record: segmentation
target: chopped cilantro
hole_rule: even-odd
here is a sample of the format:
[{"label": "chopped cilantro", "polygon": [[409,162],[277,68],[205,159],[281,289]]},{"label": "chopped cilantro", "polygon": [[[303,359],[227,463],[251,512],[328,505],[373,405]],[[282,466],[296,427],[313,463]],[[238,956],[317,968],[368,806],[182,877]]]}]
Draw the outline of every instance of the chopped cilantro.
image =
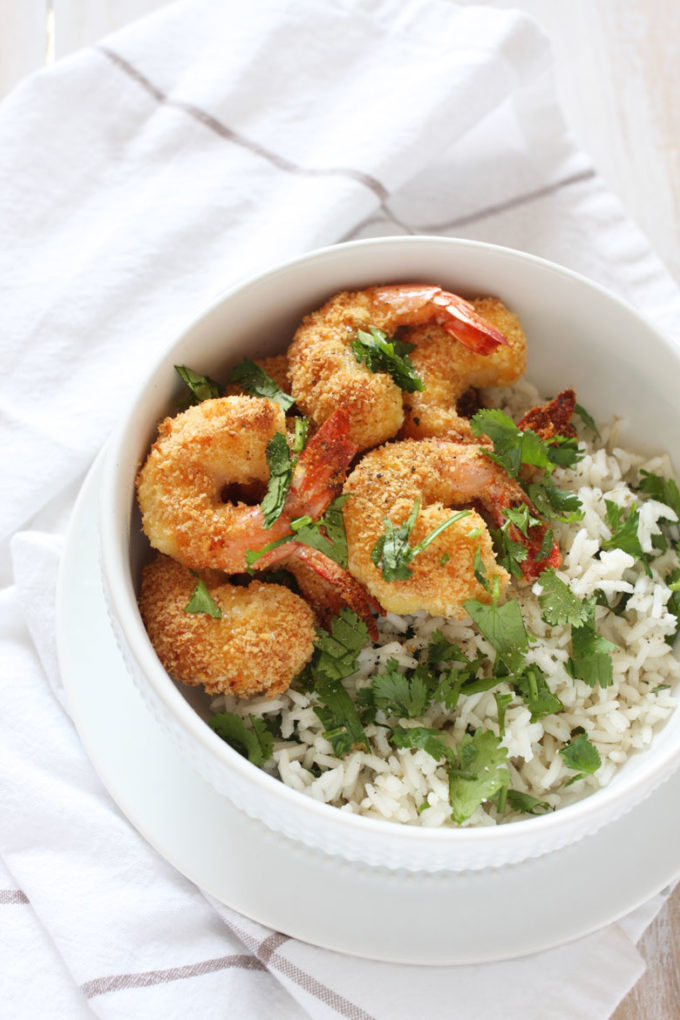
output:
[{"label": "chopped cilantro", "polygon": [[222,613],[219,607],[210,594],[204,581],[193,571],[192,572],[198,578],[191,597],[183,611],[194,614],[206,614],[215,619],[222,619]]},{"label": "chopped cilantro", "polygon": [[538,580],[542,588],[542,593],[537,598],[542,611],[543,618],[548,625],[557,626],[569,624],[579,626],[589,621],[591,612],[587,604],[581,601],[571,590],[568,585],[558,577],[554,568],[550,568],[541,573]]},{"label": "chopped cilantro", "polygon": [[332,501],[323,515],[316,523],[309,518],[303,518],[296,522],[292,522],[296,540],[316,549],[324,554],[344,568],[347,568],[347,541],[343,513],[343,507],[349,495],[341,495]]},{"label": "chopped cilantro", "polygon": [[320,702],[314,710],[324,726],[324,737],[329,740],[336,755],[341,756],[362,745],[368,752],[369,744],[355,706],[351,698],[339,680],[323,679],[316,682],[315,690]]},{"label": "chopped cilantro", "polygon": [[588,411],[583,406],[576,402],[574,406],[574,413],[580,417],[584,425],[592,431],[598,438],[600,434],[595,421]]},{"label": "chopped cilantro", "polygon": [[317,627],[316,653],[315,667],[320,677],[327,680],[340,680],[351,675],[356,671],[358,655],[367,642],[369,637],[365,623],[352,611],[346,608],[332,619],[330,632]]},{"label": "chopped cilantro", "polygon": [[492,731],[477,729],[473,735],[465,734],[457,746],[457,765],[449,768],[449,798],[452,810],[452,819],[459,824],[467,820],[483,801],[489,799],[509,784],[510,774],[507,765],[507,749],[501,745],[500,740]]},{"label": "chopped cilantro", "polygon": [[471,420],[471,429],[478,438],[486,434],[492,441],[494,446],[493,452],[484,450],[485,454],[502,466],[511,477],[518,478],[522,465],[527,464],[543,469],[549,474],[554,468],[548,452],[548,444],[540,439],[538,435],[530,429],[521,430],[506,413],[499,409],[484,409],[477,412]]},{"label": "chopped cilantro", "polygon": [[208,721],[211,728],[226,742],[255,765],[261,767],[271,756],[273,748],[273,736],[267,724],[260,718],[250,715],[251,730],[246,727],[243,718],[231,712],[225,711],[215,715]]},{"label": "chopped cilantro", "polygon": [[617,646],[596,632],[595,625],[595,614],[596,598],[592,597],[583,603],[588,615],[579,626],[572,625],[572,654],[567,665],[572,677],[579,678],[593,688],[597,683],[602,689],[611,685],[613,678],[611,654]]},{"label": "chopped cilantro", "polygon": [[250,359],[245,358],[232,368],[229,378],[230,383],[236,383],[250,395],[270,399],[277,403],[286,412],[295,402],[293,397],[283,392],[273,378],[263,369]]},{"label": "chopped cilantro", "polygon": [[582,519],[584,515],[580,499],[576,493],[561,490],[545,478],[541,483],[530,483],[527,488],[527,493],[531,501],[541,516],[546,519],[569,523],[576,522]]},{"label": "chopped cilantro", "polygon": [[[518,578],[522,576],[521,564],[528,558],[528,550],[525,544],[510,537],[508,530],[511,521],[507,521],[500,529],[494,529],[490,530],[497,562],[507,570],[513,577]],[[480,580],[475,572],[475,577]],[[488,584],[483,586],[488,589]]]},{"label": "chopped cilantro", "polygon": [[409,539],[420,509],[420,502],[417,498],[407,519],[401,525],[395,526],[389,518],[384,519],[384,533],[375,544],[371,552],[371,559],[387,581],[404,580],[408,579],[412,573],[408,565],[416,555],[422,552],[447,528],[470,514],[469,510],[458,511],[442,522],[415,546],[409,546]]},{"label": "chopped cilantro", "polygon": [[174,365],[175,369],[179,376],[189,389],[190,393],[188,401],[183,405],[197,404],[207,399],[212,399],[220,397],[223,391],[219,384],[208,376],[204,376],[185,366]]},{"label": "chopped cilantro", "polygon": [[528,814],[534,815],[546,813],[554,810],[549,803],[545,801],[541,801],[537,798],[527,793],[512,789],[508,789],[507,794],[507,799],[512,809]]},{"label": "chopped cilantro", "polygon": [[539,719],[561,711],[564,706],[558,697],[551,692],[544,674],[535,664],[526,668],[524,672],[513,677],[513,685],[531,712],[530,722],[534,723]]},{"label": "chopped cilantro", "polygon": [[356,338],[351,343],[352,350],[357,361],[366,365],[371,372],[389,374],[398,387],[408,393],[424,389],[424,385],[408,356],[414,348],[413,344],[388,338],[383,331],[370,326],[369,332],[358,330]]},{"label": "chopped cilantro", "polygon": [[528,637],[518,603],[512,600],[500,605],[495,601],[488,605],[471,599],[464,602],[464,606],[484,636],[496,651],[497,655],[512,673],[520,672],[524,662],[524,655],[528,648]]},{"label": "chopped cilantro", "polygon": [[290,486],[294,465],[285,435],[280,432],[276,432],[269,441],[266,448],[266,456],[269,469],[269,476],[267,490],[261,504],[265,528],[271,527],[282,513]]},{"label": "chopped cilantro", "polygon": [[568,768],[575,770],[578,774],[570,778],[566,784],[568,786],[590,774],[594,773],[601,765],[601,756],[595,747],[583,732],[577,735],[569,744],[562,748],[559,752]]},{"label": "chopped cilantro", "polygon": [[680,628],[680,568],[676,568],[668,573],[665,580],[672,593],[668,602],[668,612],[676,616],[677,623],[674,632],[666,636],[666,642],[671,645],[673,644]]},{"label": "chopped cilantro", "polygon": [[611,532],[610,538],[603,541],[601,546],[605,550],[620,549],[639,560],[645,561],[645,554],[638,539],[639,509],[634,503],[626,514],[625,510],[612,501],[605,498],[606,513],[605,517],[607,525]]},{"label": "chopped cilantro", "polygon": [[513,695],[509,693],[494,692],[494,696],[497,706],[498,718],[499,734],[501,738],[505,735],[505,718],[506,712],[513,699]]},{"label": "chopped cilantro", "polygon": [[641,470],[641,480],[638,487],[640,491],[652,497],[672,509],[680,520],[680,491],[676,482],[672,479],[667,479],[647,471]]},{"label": "chopped cilantro", "polygon": [[397,725],[391,732],[388,739],[396,747],[402,749],[408,748],[424,750],[439,762],[443,759],[451,762],[455,762],[455,754],[451,747],[441,739],[442,733],[434,728],[419,726],[405,728]]},{"label": "chopped cilantro", "polygon": [[389,659],[386,664],[386,671],[374,677],[372,683],[373,697],[376,707],[387,713],[401,717],[414,718],[421,716],[425,710],[430,698],[429,688],[426,679],[428,671],[422,666],[408,673],[402,671],[396,659]]}]

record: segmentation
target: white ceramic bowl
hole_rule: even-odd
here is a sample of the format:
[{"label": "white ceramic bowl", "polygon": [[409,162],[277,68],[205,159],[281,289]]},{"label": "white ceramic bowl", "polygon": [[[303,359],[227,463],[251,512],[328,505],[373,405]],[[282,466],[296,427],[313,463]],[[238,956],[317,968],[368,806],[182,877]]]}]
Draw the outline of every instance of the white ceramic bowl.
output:
[{"label": "white ceramic bowl", "polygon": [[547,394],[573,385],[581,401],[602,422],[618,414],[630,417],[622,432],[622,442],[642,451],[667,450],[676,466],[680,463],[680,350],[619,299],[576,274],[532,256],[486,244],[442,238],[404,237],[371,240],[341,245],[305,255],[228,292],[171,346],[143,385],[107,451],[101,503],[102,570],[111,618],[124,657],[157,722],[171,733],[191,766],[246,814],[310,847],[368,865],[422,872],[454,871],[498,866],[540,855],[591,834],[633,807],[662,782],[680,762],[680,714],[677,710],[646,751],[629,758],[608,787],[555,813],[495,827],[437,830],[399,825],[344,813],[288,788],[247,762],[206,725],[209,699],[197,690],[174,684],[162,668],[147,637],[137,609],[135,593],[142,563],[148,552],[135,504],[134,479],[161,418],[175,409],[179,388],[173,364],[184,364],[219,379],[241,356],[260,357],[284,348],[303,314],[319,305],[334,292],[379,283],[414,281],[433,283],[463,295],[495,294],[519,314],[529,341],[528,378]]}]

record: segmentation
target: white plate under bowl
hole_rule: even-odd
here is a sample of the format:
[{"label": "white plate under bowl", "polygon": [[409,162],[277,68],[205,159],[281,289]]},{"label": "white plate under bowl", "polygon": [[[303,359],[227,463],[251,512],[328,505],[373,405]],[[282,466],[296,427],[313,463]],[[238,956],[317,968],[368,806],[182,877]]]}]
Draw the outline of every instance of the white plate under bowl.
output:
[{"label": "white plate under bowl", "polygon": [[399,963],[442,964],[478,963],[527,954],[561,944],[609,924],[648,899],[680,875],[680,774],[676,772],[642,803],[601,831],[561,850],[514,865],[478,872],[423,874],[357,865],[302,846],[247,817],[188,766],[175,741],[154,722],[127,670],[111,629],[101,585],[97,512],[102,470],[101,462],[90,473],[77,502],[64,549],[57,604],[57,628],[60,667],[72,715],[85,748],[101,780],[130,822],[181,873],[226,905],[278,931],[335,951]]},{"label": "white plate under bowl", "polygon": [[357,242],[310,253],[227,293],[169,349],[148,378],[106,454],[101,505],[103,574],[113,621],[125,658],[157,723],[173,735],[186,760],[245,813],[286,836],[347,860],[430,873],[446,870],[485,869],[554,850],[613,821],[656,788],[680,762],[680,712],[675,712],[648,750],[631,756],[607,787],[557,812],[495,827],[433,829],[395,824],[339,811],[287,787],[246,761],[205,724],[210,700],[196,690],[172,683],[156,658],[137,610],[135,588],[149,547],[141,533],[134,495],[134,478],[161,417],[175,408],[180,386],[172,365],[182,363],[219,380],[243,354],[253,357],[285,348],[300,317],[339,289],[364,287],[372,283],[421,280],[467,295],[495,294],[520,315],[528,340],[527,376],[547,394],[573,385],[581,401],[599,421],[629,414],[630,424],[621,428],[621,439],[649,452],[662,447],[680,465],[680,351],[626,304],[584,278],[538,258],[497,246],[445,238],[401,237]]}]

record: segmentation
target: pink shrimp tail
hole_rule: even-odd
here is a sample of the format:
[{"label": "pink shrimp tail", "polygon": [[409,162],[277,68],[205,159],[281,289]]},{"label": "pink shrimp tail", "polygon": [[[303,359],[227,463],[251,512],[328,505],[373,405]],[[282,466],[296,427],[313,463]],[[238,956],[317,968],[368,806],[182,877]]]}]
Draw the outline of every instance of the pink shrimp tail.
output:
[{"label": "pink shrimp tail", "polygon": [[284,513],[289,519],[306,515],[315,520],[321,516],[335,497],[340,493],[348,468],[358,449],[348,438],[349,424],[349,410],[345,407],[339,407],[325,422],[307,444],[296,465]]},{"label": "pink shrimp tail", "polygon": [[364,622],[372,639],[379,639],[374,613],[384,615],[384,611],[374,597],[344,568],[320,551],[294,540],[283,544],[265,554],[257,564],[258,569],[269,569],[278,562],[293,574],[306,601],[312,606],[324,627],[329,630],[331,621],[344,608],[348,608]]},{"label": "pink shrimp tail", "polygon": [[438,323],[451,335],[476,353],[484,356],[490,354],[500,345],[507,345],[508,341],[504,334],[476,312],[472,304],[459,296],[432,285],[406,284],[375,287],[372,291],[374,298],[391,306],[404,325],[415,325],[432,321]]}]

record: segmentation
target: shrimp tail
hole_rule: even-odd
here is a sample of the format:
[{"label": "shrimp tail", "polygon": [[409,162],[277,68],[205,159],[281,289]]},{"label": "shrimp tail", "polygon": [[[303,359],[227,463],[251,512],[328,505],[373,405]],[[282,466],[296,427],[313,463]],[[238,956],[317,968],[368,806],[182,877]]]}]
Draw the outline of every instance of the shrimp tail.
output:
[{"label": "shrimp tail", "polygon": [[373,641],[378,641],[378,632],[374,612],[384,616],[384,611],[376,599],[345,569],[320,551],[292,540],[265,554],[258,565],[259,569],[267,569],[277,563],[285,567],[294,577],[306,602],[312,606],[322,626],[329,630],[333,617],[338,615],[343,608],[348,608],[364,622]]},{"label": "shrimp tail", "polygon": [[414,325],[430,321],[438,323],[452,336],[477,354],[488,355],[500,345],[507,345],[508,341],[504,334],[478,313],[472,304],[459,296],[432,285],[405,284],[372,288],[371,292],[376,299],[393,307],[404,324]]},{"label": "shrimp tail", "polygon": [[331,502],[341,491],[349,465],[359,449],[348,437],[350,419],[348,409],[340,406],[323,424],[309,441],[300,456],[294,470],[285,511],[287,518],[293,518],[308,515],[315,520],[321,516]]}]

